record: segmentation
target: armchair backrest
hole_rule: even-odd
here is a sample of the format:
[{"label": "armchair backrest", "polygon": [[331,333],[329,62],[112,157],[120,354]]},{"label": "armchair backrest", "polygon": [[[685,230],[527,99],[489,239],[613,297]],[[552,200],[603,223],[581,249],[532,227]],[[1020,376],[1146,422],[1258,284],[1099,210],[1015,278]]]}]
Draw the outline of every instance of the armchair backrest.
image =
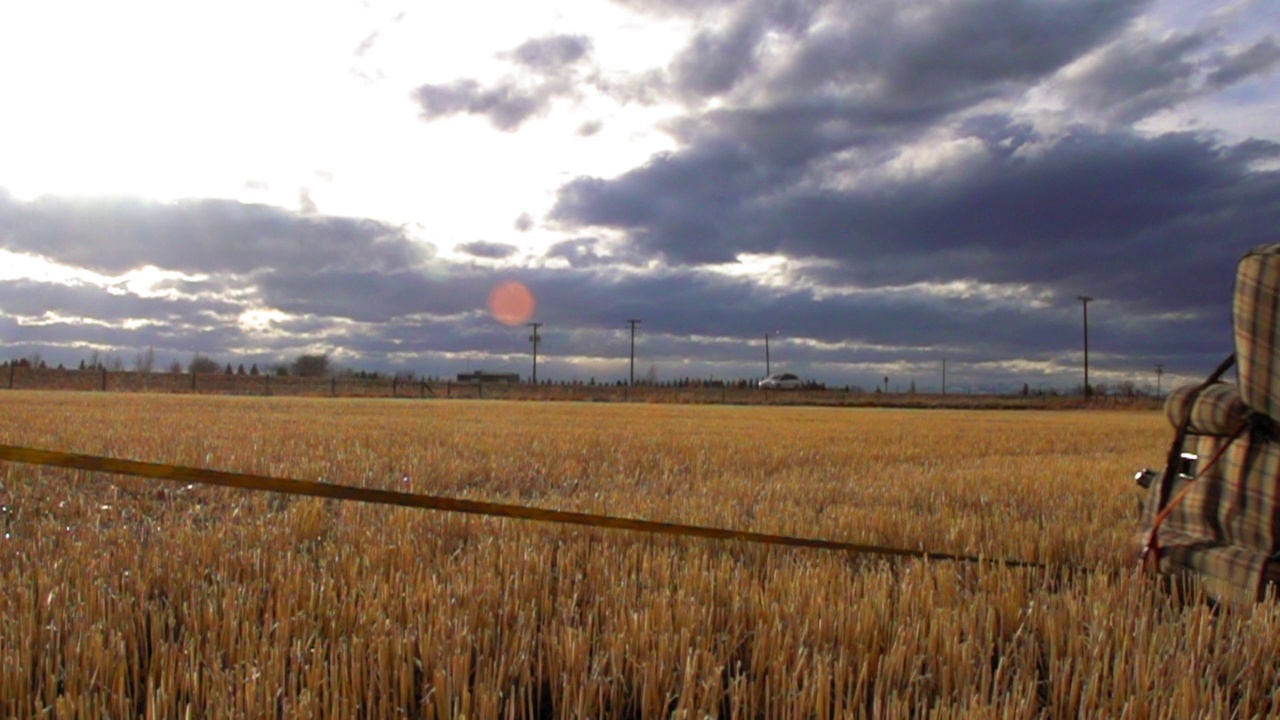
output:
[{"label": "armchair backrest", "polygon": [[1249,251],[1239,263],[1233,305],[1233,321],[1240,395],[1248,408],[1280,420],[1280,359],[1276,356],[1280,347],[1280,243],[1258,246]]}]

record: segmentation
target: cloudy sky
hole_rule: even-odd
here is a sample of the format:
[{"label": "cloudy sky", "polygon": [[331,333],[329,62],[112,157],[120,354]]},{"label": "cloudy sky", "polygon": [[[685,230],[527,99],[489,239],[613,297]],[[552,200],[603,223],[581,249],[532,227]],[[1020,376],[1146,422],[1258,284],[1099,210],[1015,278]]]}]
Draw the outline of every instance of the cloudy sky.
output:
[{"label": "cloudy sky", "polygon": [[1230,348],[1229,306],[1234,265],[1245,249],[1280,236],[1280,5],[1271,0],[475,0],[467,3],[353,2],[50,2],[0,5],[0,353],[74,365],[94,352],[131,359],[150,346],[162,366],[203,352],[222,362],[270,362],[323,351],[345,366],[443,375],[473,369],[530,372],[529,321],[543,322],[539,378],[616,380],[627,376],[628,318],[639,318],[636,367],[664,378],[763,376],[767,333],[773,367],[838,385],[939,388],[943,357],[952,389],[1067,388],[1082,382],[1082,294],[1096,298],[1089,306],[1091,379],[1152,385],[1160,363],[1167,383],[1206,374]]}]

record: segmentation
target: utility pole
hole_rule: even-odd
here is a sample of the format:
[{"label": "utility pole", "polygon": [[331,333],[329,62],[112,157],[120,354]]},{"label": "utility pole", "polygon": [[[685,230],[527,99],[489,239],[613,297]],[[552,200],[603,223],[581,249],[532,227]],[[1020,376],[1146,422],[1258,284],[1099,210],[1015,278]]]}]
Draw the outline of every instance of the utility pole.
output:
[{"label": "utility pole", "polygon": [[1157,381],[1156,396],[1158,399],[1161,395],[1161,380],[1163,372],[1163,364],[1155,364],[1155,366],[1157,377]]},{"label": "utility pole", "polygon": [[636,325],[640,323],[641,319],[629,319],[626,321],[630,326],[630,371],[629,386],[634,386],[634,370],[635,348],[635,335]]},{"label": "utility pole", "polygon": [[1091,388],[1089,382],[1088,371],[1089,365],[1088,361],[1089,353],[1088,312],[1087,310],[1089,302],[1093,301],[1092,297],[1085,296],[1081,295],[1076,298],[1082,302],[1083,314],[1084,340],[1084,394],[1087,401],[1091,396]]},{"label": "utility pole", "polygon": [[537,355],[540,338],[538,330],[544,323],[539,322],[531,322],[527,325],[532,328],[532,333],[529,337],[532,344],[533,352],[532,384],[537,384]]},{"label": "utility pole", "polygon": [[769,340],[769,333],[766,333],[764,337],[765,338],[766,356],[766,377],[768,377],[771,373],[770,357]]}]

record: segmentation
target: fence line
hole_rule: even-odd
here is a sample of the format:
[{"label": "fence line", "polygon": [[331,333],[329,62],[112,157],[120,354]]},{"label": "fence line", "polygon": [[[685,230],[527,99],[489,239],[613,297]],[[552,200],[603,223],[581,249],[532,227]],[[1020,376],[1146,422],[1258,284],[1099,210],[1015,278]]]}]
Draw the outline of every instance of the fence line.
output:
[{"label": "fence line", "polygon": [[421,378],[336,376],[332,377],[304,377],[269,374],[181,373],[37,368],[8,363],[6,388],[18,390],[54,390],[319,397],[424,399],[486,399],[754,405],[808,405],[854,407],[936,407],[989,409],[1060,409],[1084,407],[1160,407],[1159,398],[1110,396],[1087,399],[1079,396],[1017,395],[971,395],[912,393],[886,393],[833,389],[768,390],[719,384],[679,386],[503,383],[483,383],[428,380]]}]

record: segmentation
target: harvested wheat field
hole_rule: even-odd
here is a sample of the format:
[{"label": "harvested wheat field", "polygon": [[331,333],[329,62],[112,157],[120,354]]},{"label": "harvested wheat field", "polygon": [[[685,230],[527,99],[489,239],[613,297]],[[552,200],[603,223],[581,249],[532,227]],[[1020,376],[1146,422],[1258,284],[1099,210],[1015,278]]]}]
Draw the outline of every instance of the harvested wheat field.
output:
[{"label": "harvested wheat field", "polygon": [[0,463],[4,534],[0,554],[0,714],[6,717],[467,718],[1186,717],[1248,717],[1280,712],[1280,612],[1273,606],[1212,609],[1202,602],[1179,603],[1132,570],[1138,467],[1159,466],[1172,431],[1158,412],[918,411],[465,401],[281,399],[0,392],[0,439],[3,443],[639,518],[1083,566],[1088,573],[900,560],[553,525],[249,492]]}]

